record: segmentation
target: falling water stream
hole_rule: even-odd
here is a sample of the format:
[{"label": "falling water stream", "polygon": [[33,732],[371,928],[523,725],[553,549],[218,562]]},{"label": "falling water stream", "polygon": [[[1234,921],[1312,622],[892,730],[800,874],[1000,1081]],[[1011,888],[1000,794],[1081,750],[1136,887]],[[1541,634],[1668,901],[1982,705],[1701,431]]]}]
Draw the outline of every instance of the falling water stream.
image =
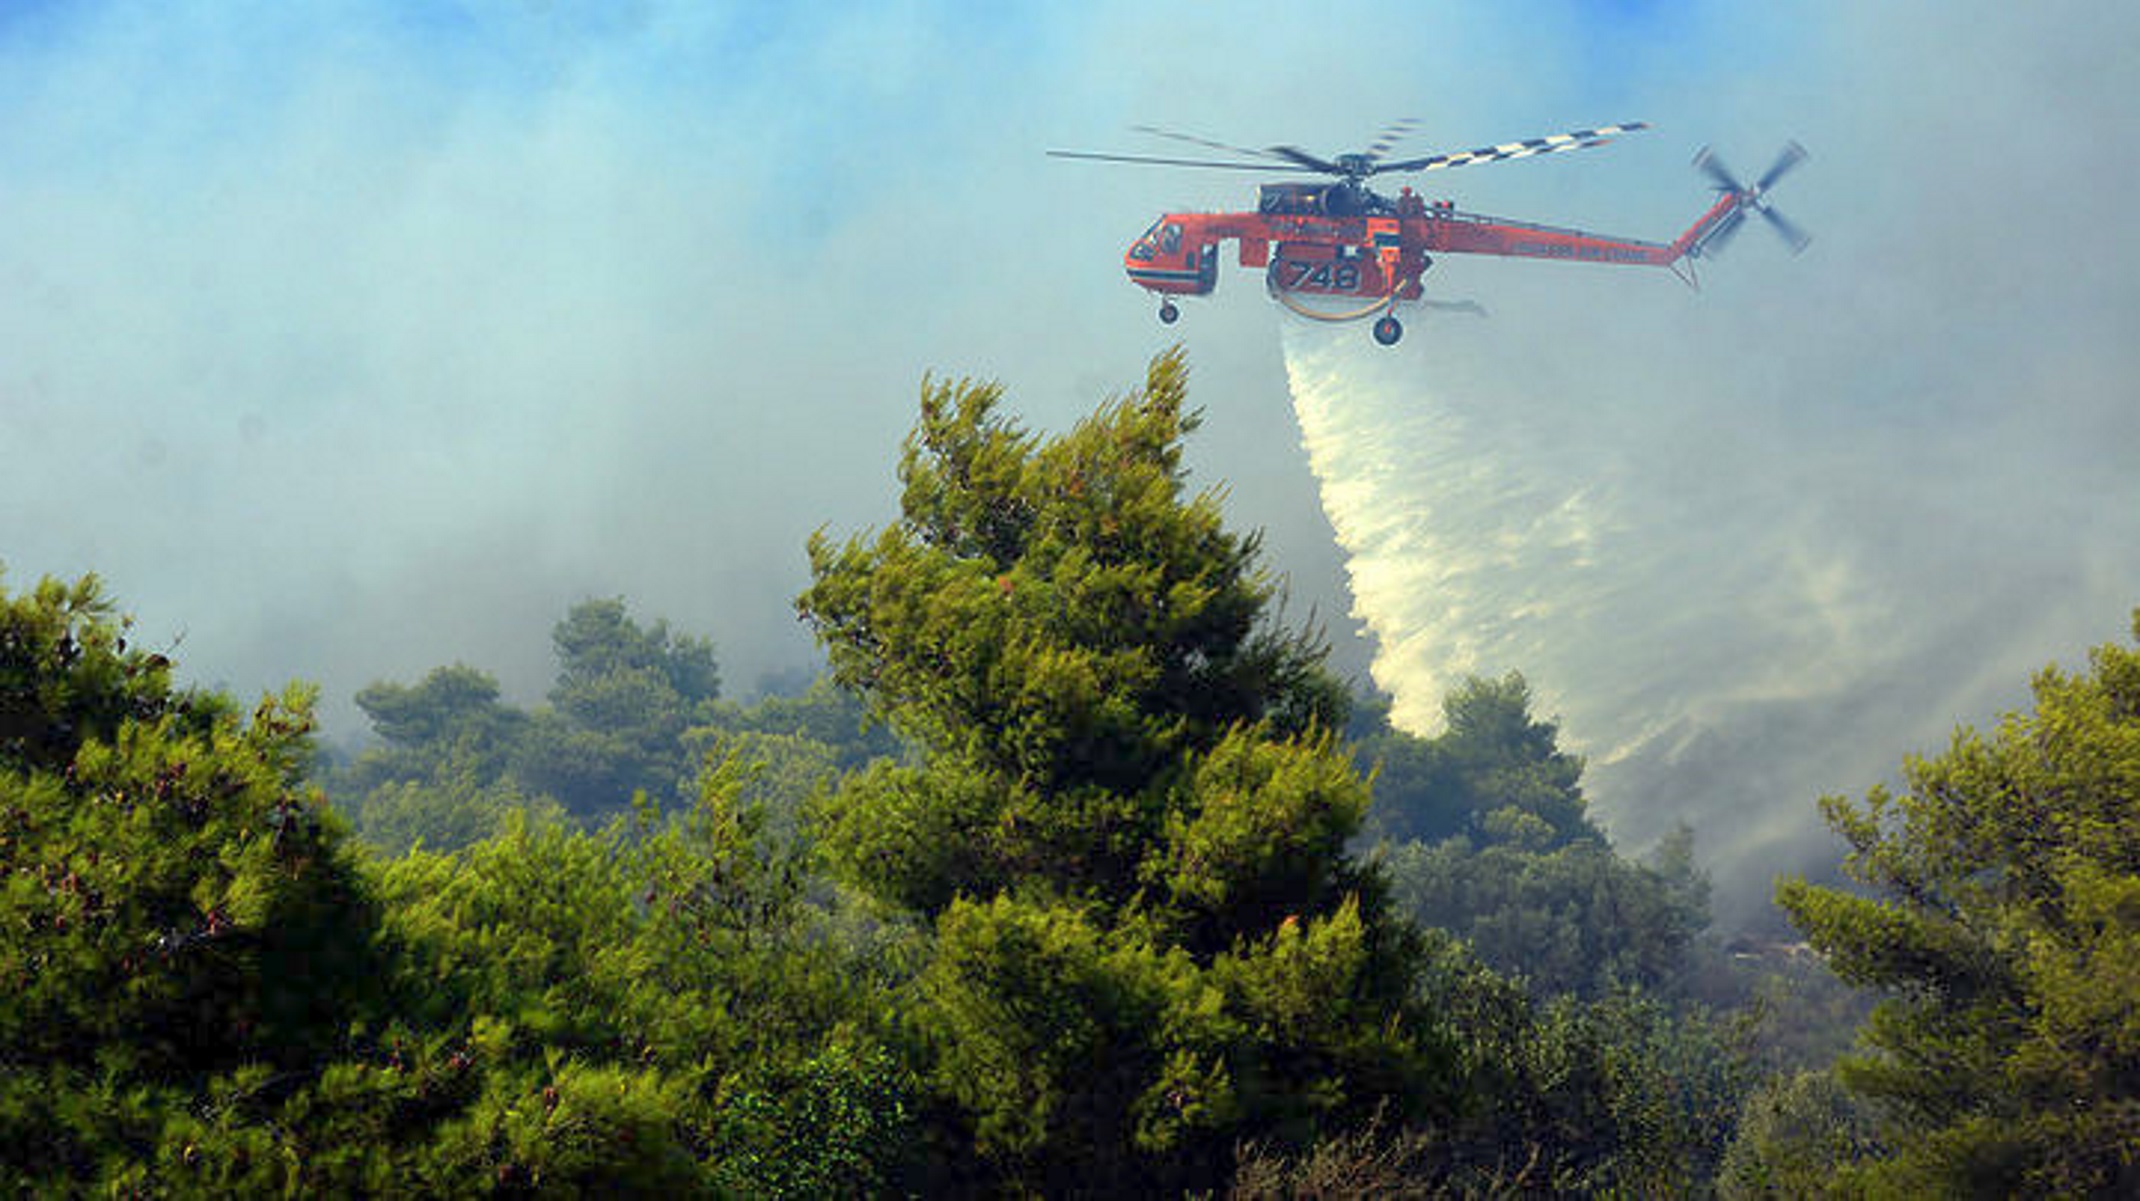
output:
[{"label": "falling water stream", "polygon": [[[1871,422],[1845,436],[1789,418],[1684,431],[1724,404],[1711,396],[1661,402],[1655,412],[1600,417],[1595,397],[1512,391],[1477,353],[1436,357],[1407,343],[1378,349],[1359,328],[1286,323],[1285,362],[1303,447],[1346,562],[1354,613],[1373,640],[1372,677],[1393,698],[1392,722],[1423,737],[1437,731],[1442,697],[1466,674],[1525,673],[1540,717],[1559,719],[1562,744],[1587,756],[1586,792],[1621,846],[1636,851],[1680,821],[1689,822],[1717,883],[1721,919],[1759,915],[1775,873],[1836,863],[1814,801],[1825,792],[1857,792],[1892,775],[1906,752],[1937,749],[1952,725],[2019,698],[2029,667],[2067,649],[2044,637],[2045,604],[2003,573],[2026,554],[2017,538],[1968,589],[1966,548],[1937,523],[1969,500],[1931,487],[1843,493],[1892,437]],[[2027,666],[1995,668],[1990,650]],[[2070,625],[2071,607],[2047,606]]]}]

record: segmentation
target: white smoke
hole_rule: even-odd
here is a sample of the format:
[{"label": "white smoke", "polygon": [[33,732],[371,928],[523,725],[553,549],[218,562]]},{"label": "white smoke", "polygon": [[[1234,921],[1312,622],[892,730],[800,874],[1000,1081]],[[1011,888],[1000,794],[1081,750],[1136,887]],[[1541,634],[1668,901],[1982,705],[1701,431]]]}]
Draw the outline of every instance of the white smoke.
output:
[{"label": "white smoke", "polygon": [[[1346,559],[1355,613],[1375,641],[1372,676],[1394,698],[1393,723],[1421,736],[1436,732],[1443,695],[1466,674],[1526,673],[1542,716],[1560,719],[1563,745],[1587,756],[1586,788],[1601,819],[1628,850],[1687,820],[1717,881],[1720,920],[1760,921],[1774,874],[1836,864],[1813,800],[1825,792],[1855,793],[1891,775],[1906,752],[1935,749],[1955,722],[1983,722],[2017,699],[2032,667],[2121,632],[2098,618],[2118,612],[2122,571],[2090,572],[2121,535],[2103,527],[2026,531],[1976,484],[1948,486],[1906,449],[1924,431],[1875,413],[1839,430],[1831,413],[1799,419],[1739,395],[1702,391],[1636,406],[1608,369],[1587,380],[1522,368],[1520,339],[1480,321],[1381,350],[1358,328],[1287,323],[1284,354],[1303,444]],[[1955,462],[1993,451],[1999,431],[1957,431],[1928,453]],[[1907,475],[1906,485],[1883,484],[1882,468]]]}]

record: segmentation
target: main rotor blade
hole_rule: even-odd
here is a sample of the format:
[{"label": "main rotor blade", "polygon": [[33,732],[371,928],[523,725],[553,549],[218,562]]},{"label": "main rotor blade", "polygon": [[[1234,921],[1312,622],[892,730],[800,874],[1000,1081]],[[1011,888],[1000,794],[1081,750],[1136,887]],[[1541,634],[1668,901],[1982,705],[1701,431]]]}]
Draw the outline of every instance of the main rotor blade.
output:
[{"label": "main rotor blade", "polygon": [[1803,147],[1794,140],[1788,143],[1772,166],[1756,181],[1755,190],[1764,193],[1793,168],[1809,156]]},{"label": "main rotor blade", "polygon": [[1148,125],[1132,125],[1133,131],[1178,141],[1212,150],[1261,157],[1270,157],[1269,152],[1245,147],[1236,146],[1188,134]]},{"label": "main rotor blade", "polygon": [[1773,209],[1763,205],[1757,210],[1784,239],[1793,254],[1801,253],[1810,244],[1811,236]]},{"label": "main rotor blade", "polygon": [[1629,122],[1491,146],[1472,150],[1376,164],[1372,173],[1436,170],[1588,148],[1602,144],[1616,134],[1647,129],[1647,123]]},{"label": "main rotor blade", "polygon": [[1106,162],[1271,172],[1302,170],[1306,169],[1273,162],[1246,163],[1228,162],[1057,150],[1047,150],[1047,156]]},{"label": "main rotor blade", "polygon": [[1268,153],[1286,160],[1306,169],[1338,176],[1347,176],[1348,172],[1341,166],[1316,157],[1292,146],[1271,147]]},{"label": "main rotor blade", "polygon": [[1370,146],[1366,152],[1366,157],[1372,160],[1378,160],[1387,153],[1419,124],[1417,118],[1401,118],[1390,123]]},{"label": "main rotor blade", "polygon": [[1743,194],[1746,190],[1708,147],[1703,147],[1694,160],[1694,166],[1712,179],[1721,190],[1736,194]]}]

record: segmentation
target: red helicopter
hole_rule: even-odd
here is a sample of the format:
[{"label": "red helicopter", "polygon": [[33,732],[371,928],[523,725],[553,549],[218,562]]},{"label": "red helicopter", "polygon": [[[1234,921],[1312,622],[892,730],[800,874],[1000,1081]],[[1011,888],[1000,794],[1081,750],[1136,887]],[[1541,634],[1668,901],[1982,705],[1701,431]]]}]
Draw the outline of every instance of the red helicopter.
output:
[{"label": "red helicopter", "polygon": [[1642,121],[1611,125],[1458,152],[1392,160],[1386,155],[1416,122],[1393,122],[1367,151],[1323,158],[1286,145],[1257,151],[1142,125],[1137,131],[1258,160],[1250,162],[1050,150],[1055,157],[1168,166],[1313,173],[1335,181],[1263,184],[1255,212],[1171,213],[1162,216],[1126,251],[1123,264],[1132,281],[1161,297],[1159,319],[1170,324],[1180,316],[1173,295],[1208,295],[1216,286],[1220,245],[1236,239],[1240,266],[1263,269],[1271,296],[1305,318],[1347,322],[1380,313],[1371,330],[1384,347],[1396,343],[1404,330],[1394,314],[1398,303],[1422,300],[1421,276],[1436,254],[1460,253],[1665,267],[1693,285],[1691,260],[1716,255],[1751,211],[1765,219],[1796,253],[1811,239],[1766,202],[1769,189],[1808,154],[1794,141],[1750,187],[1740,183],[1706,147],[1694,161],[1721,193],[1715,203],[1675,240],[1662,244],[1458,211],[1449,201],[1425,202],[1407,186],[1392,201],[1364,186],[1369,177],[1396,172],[1423,172],[1595,147],[1618,135],[1648,128]]}]

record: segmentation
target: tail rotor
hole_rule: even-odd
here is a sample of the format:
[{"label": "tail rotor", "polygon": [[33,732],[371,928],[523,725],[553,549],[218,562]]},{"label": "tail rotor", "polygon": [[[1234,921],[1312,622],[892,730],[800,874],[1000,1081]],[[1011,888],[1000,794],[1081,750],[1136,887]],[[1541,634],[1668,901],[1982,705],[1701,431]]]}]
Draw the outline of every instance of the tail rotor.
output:
[{"label": "tail rotor", "polygon": [[1793,140],[1786,145],[1773,164],[1750,186],[1741,183],[1712,151],[1705,147],[1694,159],[1695,167],[1710,177],[1717,189],[1733,198],[1733,207],[1689,250],[1702,257],[1714,257],[1734,236],[1749,212],[1757,214],[1782,238],[1793,254],[1801,253],[1811,241],[1810,235],[1771,206],[1766,195],[1773,186],[1808,156],[1803,147]]}]

